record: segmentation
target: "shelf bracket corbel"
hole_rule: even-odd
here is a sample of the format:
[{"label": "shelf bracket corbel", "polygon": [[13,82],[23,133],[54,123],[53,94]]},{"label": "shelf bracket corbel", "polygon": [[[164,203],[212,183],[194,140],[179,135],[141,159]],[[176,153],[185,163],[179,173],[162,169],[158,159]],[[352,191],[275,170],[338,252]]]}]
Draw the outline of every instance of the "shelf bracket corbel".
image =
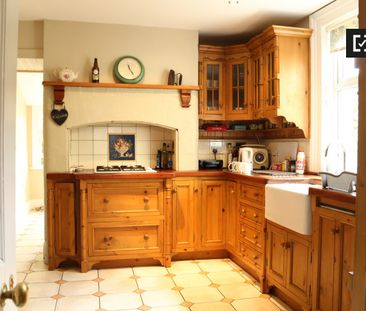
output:
[{"label": "shelf bracket corbel", "polygon": [[62,85],[55,85],[53,86],[54,100],[54,104],[57,105],[63,105],[64,103],[63,98],[64,100],[65,87]]},{"label": "shelf bracket corbel", "polygon": [[191,90],[187,89],[180,89],[180,93],[181,103],[182,108],[186,108],[190,107],[191,94]]}]

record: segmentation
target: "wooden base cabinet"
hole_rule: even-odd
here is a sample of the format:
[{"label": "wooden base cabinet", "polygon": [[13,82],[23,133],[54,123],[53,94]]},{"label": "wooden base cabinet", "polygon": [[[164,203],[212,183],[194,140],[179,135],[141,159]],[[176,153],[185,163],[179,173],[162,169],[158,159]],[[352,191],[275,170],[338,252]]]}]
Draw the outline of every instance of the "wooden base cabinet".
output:
[{"label": "wooden base cabinet", "polygon": [[47,180],[48,201],[47,205],[48,247],[48,263],[50,271],[56,268],[62,261],[69,260],[79,261],[78,257],[76,232],[77,224],[77,211],[75,199],[75,182],[64,180]]},{"label": "wooden base cabinet", "polygon": [[192,179],[181,178],[173,181],[173,194],[172,229],[173,253],[182,252],[225,249],[225,210],[224,206],[225,194],[225,181],[220,179],[202,179],[198,178]]},{"label": "wooden base cabinet", "polygon": [[96,264],[114,260],[151,258],[159,260],[162,265],[170,265],[170,250],[165,246],[170,244],[164,238],[164,230],[167,230],[166,223],[167,207],[171,204],[170,199],[164,196],[164,189],[165,185],[163,180],[132,181],[122,180],[117,181],[111,180],[80,180],[80,198],[81,204],[80,208],[81,222],[81,271],[86,272]]},{"label": "wooden base cabinet", "polygon": [[226,183],[226,198],[225,202],[226,222],[226,249],[230,252],[234,254],[238,252],[238,243],[239,237],[237,233],[238,231],[238,222],[239,218],[238,211],[238,202],[237,195],[238,197],[237,186],[237,182],[229,180]]},{"label": "wooden base cabinet", "polygon": [[277,287],[292,300],[298,304],[298,306],[304,310],[308,310],[310,305],[311,264],[311,236],[303,236],[283,227],[279,226],[268,221],[267,226],[266,276],[268,286],[273,286]]},{"label": "wooden base cabinet", "polygon": [[355,217],[353,212],[344,212],[347,206],[338,202],[326,200],[319,197],[313,197],[312,201],[313,213],[313,239],[314,257],[313,280],[313,290],[312,309],[326,311],[346,311],[351,310],[351,301],[350,278],[349,272],[353,272],[355,239]]}]

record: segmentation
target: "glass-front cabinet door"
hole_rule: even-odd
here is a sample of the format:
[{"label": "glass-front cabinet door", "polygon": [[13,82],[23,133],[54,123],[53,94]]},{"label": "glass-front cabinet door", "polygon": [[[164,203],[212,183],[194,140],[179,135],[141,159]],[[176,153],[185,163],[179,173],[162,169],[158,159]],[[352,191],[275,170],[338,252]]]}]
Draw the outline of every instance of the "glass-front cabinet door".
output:
[{"label": "glass-front cabinet door", "polygon": [[263,64],[263,60],[261,55],[261,51],[262,50],[258,49],[253,52],[251,60],[251,95],[252,115],[254,118],[258,118],[262,117],[263,113],[263,72],[262,68]]},{"label": "glass-front cabinet door", "polygon": [[279,103],[279,83],[278,74],[279,76],[278,67],[278,55],[277,48],[275,45],[275,40],[271,40],[264,46],[263,53],[263,59],[264,63],[263,65],[264,73],[263,71],[264,81],[264,107],[263,111],[265,117],[276,116]]},{"label": "glass-front cabinet door", "polygon": [[203,93],[203,115],[219,118],[219,119],[224,117],[224,111],[223,94],[224,90],[223,79],[223,71],[224,63],[217,61],[204,61],[203,66],[203,79],[202,83]]},{"label": "glass-front cabinet door", "polygon": [[229,82],[227,93],[228,100],[227,101],[227,113],[226,118],[239,120],[244,119],[249,119],[249,114],[250,112],[248,100],[248,60],[242,60],[244,61],[229,63],[228,66],[228,74]]}]

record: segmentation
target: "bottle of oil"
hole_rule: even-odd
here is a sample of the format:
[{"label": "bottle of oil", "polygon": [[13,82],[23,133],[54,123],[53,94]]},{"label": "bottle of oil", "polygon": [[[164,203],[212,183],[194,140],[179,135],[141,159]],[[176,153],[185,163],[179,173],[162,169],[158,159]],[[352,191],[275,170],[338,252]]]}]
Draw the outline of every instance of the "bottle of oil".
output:
[{"label": "bottle of oil", "polygon": [[98,83],[99,81],[99,72],[100,74],[97,58],[94,58],[94,64],[92,70],[92,82],[94,83]]}]

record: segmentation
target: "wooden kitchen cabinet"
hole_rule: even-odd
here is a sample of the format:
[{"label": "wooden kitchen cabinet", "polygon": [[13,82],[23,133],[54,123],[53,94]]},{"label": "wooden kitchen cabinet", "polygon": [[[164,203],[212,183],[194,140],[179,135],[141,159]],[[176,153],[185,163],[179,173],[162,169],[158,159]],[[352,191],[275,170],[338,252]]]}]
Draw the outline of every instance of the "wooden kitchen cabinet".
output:
[{"label": "wooden kitchen cabinet", "polygon": [[77,235],[76,231],[77,223],[77,211],[75,199],[75,183],[71,181],[60,179],[62,180],[47,180],[47,201],[48,199],[47,212],[48,240],[48,264],[50,270],[55,269],[63,260],[77,260]]},{"label": "wooden kitchen cabinet", "polygon": [[310,86],[309,81],[310,77],[309,40],[311,33],[311,29],[280,26],[270,26],[260,34],[249,41],[247,45],[251,54],[251,97],[253,108],[253,116],[256,118],[268,118],[280,116],[286,117],[287,121],[295,122],[297,126],[304,131],[305,137],[309,137],[309,96]]},{"label": "wooden kitchen cabinet", "polygon": [[229,252],[233,253],[237,253],[238,238],[237,231],[239,215],[238,216],[237,183],[238,182],[229,180],[226,183],[226,198],[225,202],[226,208],[225,210],[226,214],[226,248]]},{"label": "wooden kitchen cabinet", "polygon": [[201,244],[202,249],[225,249],[225,202],[224,204],[225,196],[225,180],[202,180],[201,184],[202,192],[201,209],[202,207],[201,226],[202,233]]},{"label": "wooden kitchen cabinet", "polygon": [[311,266],[311,236],[304,236],[283,227],[267,221],[267,231],[266,260],[267,264],[266,271],[266,280],[269,287],[274,286],[278,288],[301,308],[305,310],[309,309],[310,303]]},{"label": "wooden kitchen cabinet", "polygon": [[198,248],[197,241],[199,234],[198,230],[199,214],[200,210],[199,206],[200,198],[199,183],[197,179],[185,178],[173,180],[173,194],[172,199],[173,203],[172,208],[172,252],[174,253],[194,251]]},{"label": "wooden kitchen cabinet", "polygon": [[80,180],[80,193],[81,201],[80,205],[81,239],[81,271],[86,272],[96,264],[111,261],[140,258],[151,258],[159,260],[162,265],[170,265],[170,250],[165,249],[164,238],[164,232],[167,220],[164,205],[164,189],[166,185],[163,180]]},{"label": "wooden kitchen cabinet", "polygon": [[351,298],[350,277],[349,272],[353,272],[354,258],[355,236],[355,224],[354,207],[350,204],[327,199],[320,197],[312,197],[313,221],[313,251],[314,255],[313,274],[313,288],[312,309],[325,311],[344,311],[351,310]]},{"label": "wooden kitchen cabinet", "polygon": [[199,45],[199,66],[200,70],[199,79],[199,84],[201,88],[199,100],[199,118],[205,120],[223,120],[225,112],[225,102],[224,104],[225,96],[224,92],[225,84],[225,77],[224,73],[225,69],[225,57],[224,48],[219,46]]}]

